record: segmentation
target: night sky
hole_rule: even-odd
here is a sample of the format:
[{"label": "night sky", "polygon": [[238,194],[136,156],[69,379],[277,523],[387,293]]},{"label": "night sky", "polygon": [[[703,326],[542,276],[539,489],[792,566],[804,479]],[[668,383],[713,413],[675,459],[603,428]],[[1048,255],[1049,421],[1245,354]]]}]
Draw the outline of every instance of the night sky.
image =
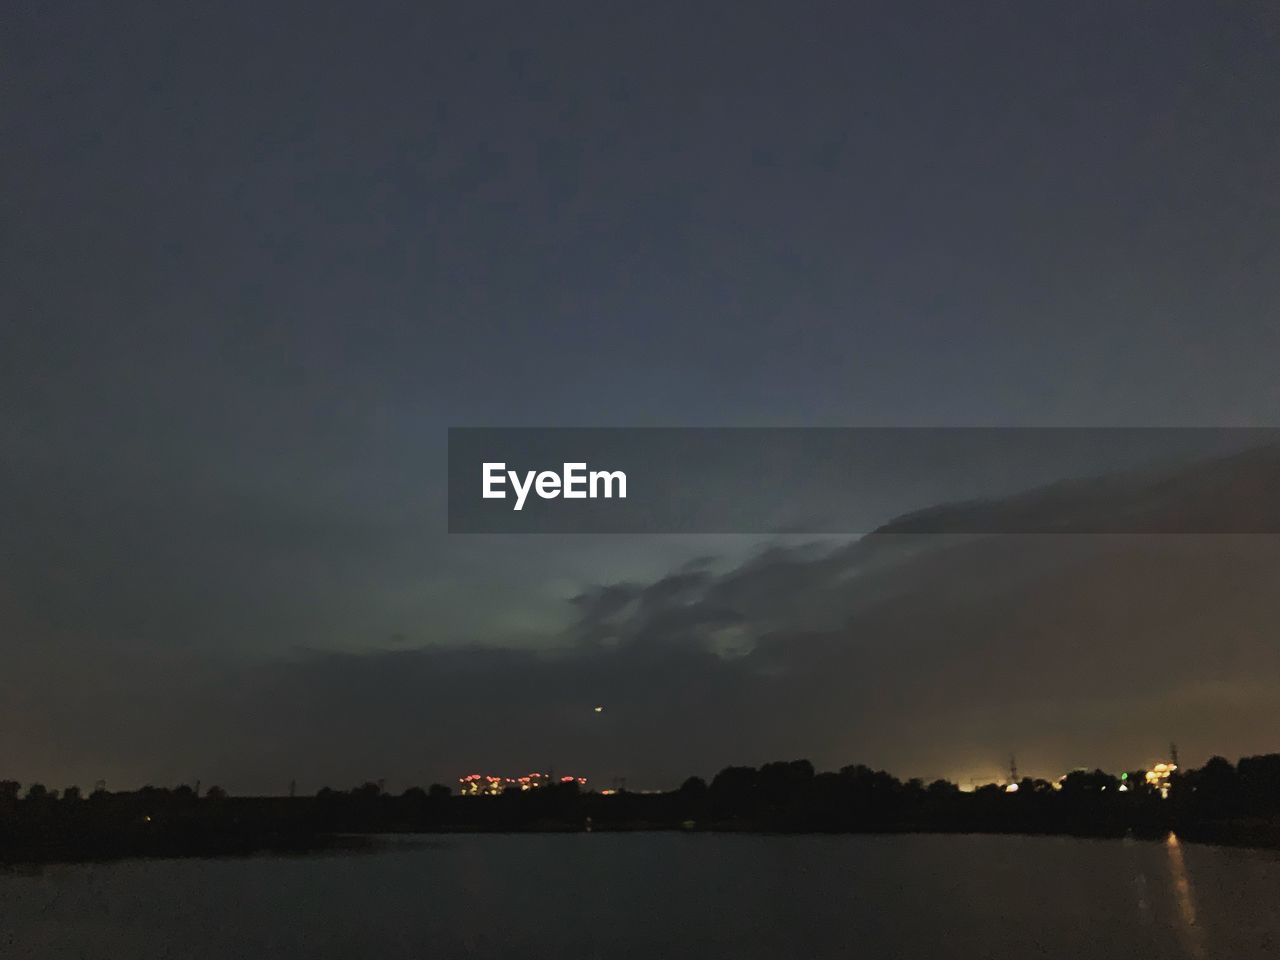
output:
[{"label": "night sky", "polygon": [[[0,237],[0,776],[82,786],[215,781],[236,792],[446,780],[472,770],[545,766],[662,787],[730,763],[809,755],[820,767],[871,761],[904,776],[996,776],[1014,749],[1027,773],[1155,760],[1176,737],[1192,760],[1278,747],[1260,732],[1280,721],[1280,664],[1270,634],[1280,550],[1273,538],[1188,545],[1092,541],[1084,547],[984,546],[977,580],[973,557],[917,563],[887,582],[867,577],[856,546],[729,537],[451,537],[445,533],[445,429],[451,426],[1280,425],[1280,14],[1272,3],[221,4],[21,2],[4,17]],[[890,596],[929,596],[933,606],[882,604]]]}]

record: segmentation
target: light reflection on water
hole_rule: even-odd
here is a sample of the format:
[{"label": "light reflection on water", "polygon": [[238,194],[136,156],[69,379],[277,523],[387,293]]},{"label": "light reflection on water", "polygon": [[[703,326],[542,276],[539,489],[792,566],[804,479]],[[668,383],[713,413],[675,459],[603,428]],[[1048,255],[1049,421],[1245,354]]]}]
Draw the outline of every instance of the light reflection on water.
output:
[{"label": "light reflection on water", "polygon": [[1165,844],[1168,852],[1169,869],[1177,905],[1180,923],[1179,928],[1184,949],[1189,956],[1197,960],[1206,956],[1205,950],[1197,920],[1194,888],[1185,864],[1181,841],[1172,831],[1168,836]]},{"label": "light reflection on water", "polygon": [[31,874],[0,874],[0,956],[7,958],[272,958],[558,958],[753,958],[939,957],[1168,958],[1252,960],[1280,956],[1280,855],[1183,844],[1173,835],[1164,843],[983,836],[808,837],[599,833],[588,835],[454,836],[389,847],[374,855],[205,861],[158,861],[48,868]]}]

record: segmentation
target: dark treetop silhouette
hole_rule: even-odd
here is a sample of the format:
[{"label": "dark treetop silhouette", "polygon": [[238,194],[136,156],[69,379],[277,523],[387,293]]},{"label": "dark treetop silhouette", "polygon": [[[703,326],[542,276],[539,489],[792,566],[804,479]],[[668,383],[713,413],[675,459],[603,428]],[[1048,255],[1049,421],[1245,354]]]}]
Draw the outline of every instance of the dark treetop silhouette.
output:
[{"label": "dark treetop silhouette", "polygon": [[0,781],[0,860],[11,862],[98,859],[134,856],[240,855],[262,850],[303,851],[335,846],[338,835],[480,831],[687,830],[806,832],[1014,832],[1158,838],[1172,830],[1188,840],[1280,847],[1280,753],[1242,758],[1236,765],[1216,756],[1199,769],[1174,772],[1165,782],[1154,784],[1141,772],[1073,771],[1054,783],[1029,777],[1015,783],[989,784],[967,793],[949,781],[902,780],[860,764],[818,774],[808,760],[726,767],[708,783],[695,775],[671,792],[586,791],[575,781],[524,791],[514,788],[495,796],[458,796],[442,784],[390,796],[374,781],[344,792],[325,788],[313,797],[232,797],[212,786],[201,797],[190,786],[112,794],[100,788],[85,798],[75,786],[58,793],[34,783],[23,794],[17,781]]}]

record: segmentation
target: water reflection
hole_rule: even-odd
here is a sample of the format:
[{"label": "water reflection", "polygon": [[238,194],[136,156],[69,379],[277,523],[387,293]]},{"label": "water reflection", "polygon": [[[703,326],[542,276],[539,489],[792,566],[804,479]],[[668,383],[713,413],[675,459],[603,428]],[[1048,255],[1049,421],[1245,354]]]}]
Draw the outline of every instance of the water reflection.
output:
[{"label": "water reflection", "polygon": [[7,960],[226,960],[344,960],[365,955],[394,960],[506,960],[517,956],[622,960],[778,960],[846,960],[851,956],[922,960],[1033,956],[1047,960],[1132,960],[1136,958],[1272,960],[1280,956],[1280,855],[1185,844],[1173,836],[1162,843],[991,836],[783,836],[597,833],[587,834],[454,835],[425,844],[392,843],[374,855],[211,860],[131,861],[95,866],[52,866],[33,876],[0,873],[0,956]]},{"label": "water reflection", "polygon": [[1181,842],[1174,832],[1170,832],[1165,845],[1168,856],[1168,863],[1179,920],[1178,932],[1179,938],[1187,954],[1197,960],[1206,956],[1202,930],[1198,923],[1194,888],[1185,864]]}]

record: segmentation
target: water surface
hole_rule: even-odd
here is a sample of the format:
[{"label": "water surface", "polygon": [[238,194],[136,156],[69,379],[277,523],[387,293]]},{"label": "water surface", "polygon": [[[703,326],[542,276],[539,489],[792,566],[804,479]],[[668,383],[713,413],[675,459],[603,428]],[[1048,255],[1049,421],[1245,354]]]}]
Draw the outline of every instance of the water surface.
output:
[{"label": "water surface", "polygon": [[264,958],[576,958],[895,958],[1231,958],[1280,958],[1280,854],[1184,844],[993,836],[782,836],[598,833],[562,835],[457,835],[387,846],[373,853],[296,858],[146,861],[47,867],[35,873],[0,874],[0,956],[8,958]]}]

